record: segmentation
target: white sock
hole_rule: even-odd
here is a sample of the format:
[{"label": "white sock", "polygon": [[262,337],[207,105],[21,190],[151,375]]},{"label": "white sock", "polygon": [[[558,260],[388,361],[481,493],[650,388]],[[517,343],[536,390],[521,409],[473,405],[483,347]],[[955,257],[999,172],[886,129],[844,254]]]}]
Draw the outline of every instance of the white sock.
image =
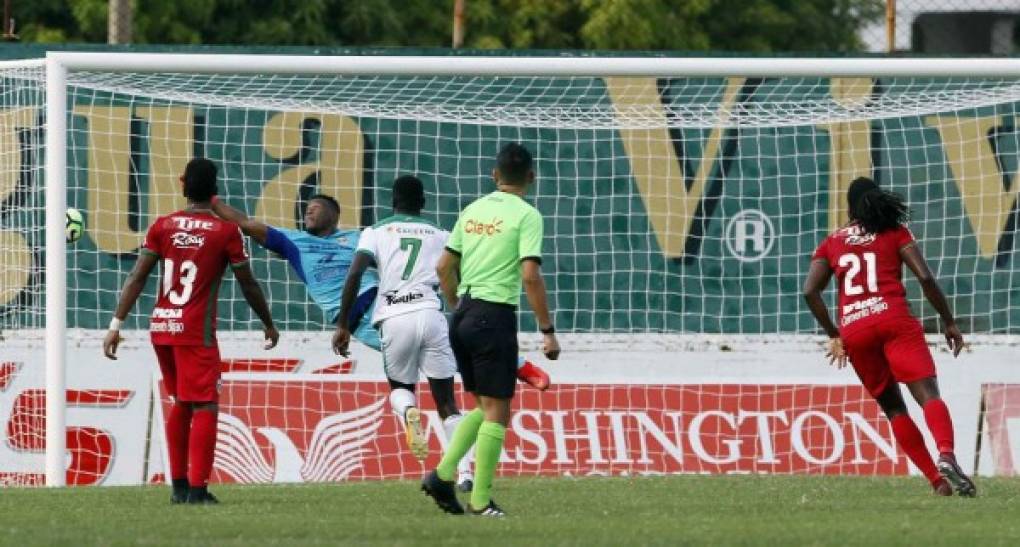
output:
[{"label": "white sock", "polygon": [[[472,468],[471,464],[473,460],[473,453],[474,447],[472,446],[462,459],[458,463],[457,467],[459,478],[458,476],[458,483],[463,475],[472,476]],[[457,427],[462,418],[462,414],[454,414],[449,416],[443,421],[443,425],[448,441],[452,438]]]},{"label": "white sock", "polygon": [[392,411],[398,416],[402,423],[406,412],[408,408],[416,406],[416,398],[413,392],[402,388],[392,389],[389,398]]}]

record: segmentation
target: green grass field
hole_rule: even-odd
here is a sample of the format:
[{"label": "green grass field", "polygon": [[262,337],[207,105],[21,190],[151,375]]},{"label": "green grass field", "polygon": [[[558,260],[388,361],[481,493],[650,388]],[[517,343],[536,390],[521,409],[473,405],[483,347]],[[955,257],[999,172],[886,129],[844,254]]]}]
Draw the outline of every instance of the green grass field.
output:
[{"label": "green grass field", "polygon": [[923,479],[798,476],[678,476],[650,478],[574,479],[565,478],[501,479],[496,486],[497,499],[511,515],[502,521],[442,514],[412,481],[282,486],[240,486],[212,488],[224,503],[211,507],[169,506],[167,487],[80,488],[76,489],[6,489],[0,492],[0,543],[7,545],[214,545],[218,546],[375,544],[380,545],[640,545],[645,544],[786,545],[1020,545],[1020,480],[990,479],[980,480],[978,499],[939,498],[929,495]]}]

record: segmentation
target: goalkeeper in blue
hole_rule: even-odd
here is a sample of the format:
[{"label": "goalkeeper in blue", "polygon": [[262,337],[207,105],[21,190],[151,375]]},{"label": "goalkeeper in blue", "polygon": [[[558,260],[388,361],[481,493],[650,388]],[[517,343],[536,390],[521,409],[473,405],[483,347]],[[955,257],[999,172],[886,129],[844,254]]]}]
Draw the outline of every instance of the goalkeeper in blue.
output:
[{"label": "goalkeeper in blue", "polygon": [[[288,261],[314,301],[323,311],[332,325],[339,325],[342,292],[357,250],[360,231],[338,229],[340,205],[332,196],[318,194],[309,198],[304,215],[304,230],[289,229],[271,226],[255,219],[217,199],[213,200],[213,211],[220,217],[235,224],[262,246]],[[361,276],[354,303],[343,321],[351,335],[363,344],[378,351],[382,348],[379,333],[372,323],[379,282],[376,270],[370,269]],[[551,382],[546,372],[529,361],[519,358],[518,379],[540,390],[546,390]],[[404,414],[401,419],[409,429],[407,437],[410,451],[423,460],[427,454],[426,435],[419,420],[409,424]],[[470,464],[465,457],[465,462],[457,484],[465,491],[471,488]],[[447,408],[437,405],[443,419],[454,416],[454,427],[459,414],[453,405],[450,416],[443,416]]]}]

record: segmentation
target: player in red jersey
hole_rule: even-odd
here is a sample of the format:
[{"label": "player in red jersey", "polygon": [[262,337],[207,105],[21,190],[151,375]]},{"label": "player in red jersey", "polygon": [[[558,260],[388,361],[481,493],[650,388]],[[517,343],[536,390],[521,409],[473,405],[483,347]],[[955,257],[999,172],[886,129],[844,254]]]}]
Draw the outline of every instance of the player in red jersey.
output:
[{"label": "player in red jersey", "polygon": [[[963,348],[963,338],[947,302],[905,223],[908,209],[900,196],[881,190],[873,180],[862,177],[853,181],[848,191],[849,223],[826,238],[815,251],[804,287],[805,298],[814,316],[829,336],[828,355],[840,369],[849,360],[865,387],[876,400],[890,421],[897,442],[939,495],[951,495],[954,488],[961,496],[975,496],[976,488],[957,463],[954,453],[953,424],[947,407],[940,397],[934,362],[925,340],[922,325],[910,312],[901,278],[902,265],[906,264],[920,282],[925,296],[939,314],[944,325],[946,339],[955,358]],[[921,433],[909,416],[898,383],[905,383],[922,410],[939,452],[937,464],[932,459]],[[834,273],[837,279],[839,298],[839,328],[833,323],[821,294]]]},{"label": "player in red jersey", "polygon": [[150,319],[151,339],[167,390],[174,401],[166,425],[166,431],[173,489],[171,503],[218,503],[207,489],[216,444],[220,358],[215,332],[218,290],[226,267],[230,265],[248,303],[263,323],[268,350],[276,345],[279,335],[274,326],[262,291],[251,271],[239,227],[212,215],[210,200],[216,193],[216,167],[209,159],[197,158],[189,162],[181,179],[188,205],[186,209],[158,218],[148,230],[137,261],[125,284],[104,342],[104,354],[115,360],[121,324],[135,303],[156,263],[161,261],[163,274],[156,304]]}]

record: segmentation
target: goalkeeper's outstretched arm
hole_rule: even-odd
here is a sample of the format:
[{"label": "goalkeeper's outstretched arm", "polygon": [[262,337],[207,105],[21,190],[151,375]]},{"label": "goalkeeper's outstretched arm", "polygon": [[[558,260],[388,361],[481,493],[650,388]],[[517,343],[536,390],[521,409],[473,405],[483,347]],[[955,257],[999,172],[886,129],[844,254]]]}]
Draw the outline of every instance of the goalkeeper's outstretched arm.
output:
[{"label": "goalkeeper's outstretched arm", "polygon": [[265,246],[268,236],[269,226],[262,222],[249,217],[243,212],[228,205],[217,197],[212,198],[212,208],[214,213],[221,218],[230,222],[237,224],[245,234],[253,238],[261,245]]}]

